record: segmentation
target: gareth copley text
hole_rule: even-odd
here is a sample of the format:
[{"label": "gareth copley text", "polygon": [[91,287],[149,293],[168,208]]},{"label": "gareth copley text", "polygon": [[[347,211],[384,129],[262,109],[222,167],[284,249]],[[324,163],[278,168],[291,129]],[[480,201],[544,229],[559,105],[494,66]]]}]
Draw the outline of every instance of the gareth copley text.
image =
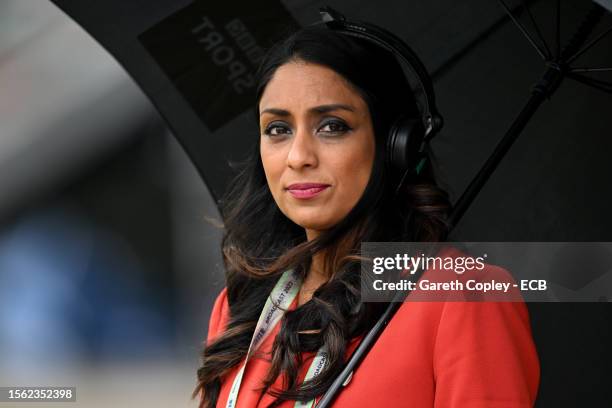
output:
[{"label": "gareth copley text", "polygon": [[377,291],[411,291],[417,288],[423,291],[475,291],[484,293],[491,292],[500,292],[507,293],[511,287],[516,287],[519,285],[506,282],[494,280],[483,282],[471,279],[464,282],[457,280],[446,282],[432,282],[428,280],[420,280],[419,283],[406,280],[402,280],[399,282],[394,282],[388,283],[381,280],[377,280],[373,282],[373,288]]}]

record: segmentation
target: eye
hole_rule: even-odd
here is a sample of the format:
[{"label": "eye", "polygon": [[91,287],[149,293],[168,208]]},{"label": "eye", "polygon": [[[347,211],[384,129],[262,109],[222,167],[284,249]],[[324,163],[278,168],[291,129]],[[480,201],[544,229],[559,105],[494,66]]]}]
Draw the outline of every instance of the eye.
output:
[{"label": "eye", "polygon": [[333,135],[336,135],[345,133],[351,129],[347,124],[340,120],[334,119],[335,120],[330,120],[324,123],[319,130],[320,132]]},{"label": "eye", "polygon": [[264,133],[265,134],[269,136],[279,136],[289,134],[291,133],[291,129],[285,124],[281,122],[272,122],[265,128]]}]

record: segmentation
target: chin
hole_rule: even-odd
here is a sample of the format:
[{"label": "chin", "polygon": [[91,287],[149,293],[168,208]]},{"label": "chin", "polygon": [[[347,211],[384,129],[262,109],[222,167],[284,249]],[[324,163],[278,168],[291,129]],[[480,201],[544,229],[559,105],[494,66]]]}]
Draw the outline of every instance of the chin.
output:
[{"label": "chin", "polygon": [[284,208],[288,211],[282,211],[291,221],[303,228],[320,231],[328,229],[334,226],[338,222],[337,217],[330,217],[330,214],[325,214],[324,211],[326,206],[320,206],[318,205],[307,208],[304,207],[300,208]]},{"label": "chin", "polygon": [[302,217],[289,217],[292,221],[303,228],[307,229],[320,231],[328,229],[334,224],[326,220],[317,219]]}]

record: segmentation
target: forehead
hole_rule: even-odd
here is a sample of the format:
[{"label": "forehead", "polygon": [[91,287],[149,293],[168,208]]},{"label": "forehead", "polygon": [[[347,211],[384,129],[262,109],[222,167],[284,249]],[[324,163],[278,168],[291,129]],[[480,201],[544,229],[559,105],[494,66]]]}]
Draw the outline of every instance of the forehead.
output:
[{"label": "forehead", "polygon": [[343,77],[328,67],[302,61],[293,61],[282,65],[278,68],[264,90],[259,105],[260,111],[267,108],[285,108],[291,110],[305,110],[311,107],[326,104],[341,103],[353,106],[358,110],[367,109],[365,102],[354,87]]}]

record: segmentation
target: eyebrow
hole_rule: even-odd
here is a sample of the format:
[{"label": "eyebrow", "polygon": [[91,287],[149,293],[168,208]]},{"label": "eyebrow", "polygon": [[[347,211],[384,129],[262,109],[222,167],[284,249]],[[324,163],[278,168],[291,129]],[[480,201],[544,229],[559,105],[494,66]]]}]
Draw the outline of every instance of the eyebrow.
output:
[{"label": "eyebrow", "polygon": [[[355,112],[355,110],[352,106],[344,104],[328,104],[326,105],[322,105],[310,108],[308,111],[312,113],[316,113],[321,114],[326,113],[337,110],[346,110],[351,112]],[[290,116],[290,112],[286,110],[277,108],[268,108],[261,111],[260,116],[265,113],[269,113],[274,114],[280,116]]]}]

